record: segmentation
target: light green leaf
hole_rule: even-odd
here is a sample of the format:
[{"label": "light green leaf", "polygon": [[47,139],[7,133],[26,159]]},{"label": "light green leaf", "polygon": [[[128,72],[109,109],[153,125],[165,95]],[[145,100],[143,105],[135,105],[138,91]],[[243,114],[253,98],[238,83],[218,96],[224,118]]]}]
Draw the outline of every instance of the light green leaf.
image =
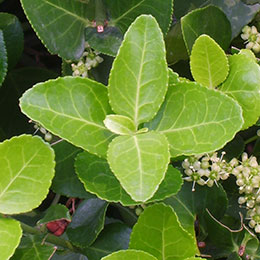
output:
[{"label": "light green leaf", "polygon": [[193,77],[197,82],[209,87],[209,88],[213,88],[217,86],[225,80],[228,74],[229,69],[228,60],[224,52],[221,48],[212,38],[207,35],[200,35],[196,40],[192,48],[190,60],[191,72]]},{"label": "light green leaf", "polygon": [[5,78],[7,71],[7,53],[4,40],[3,33],[1,29],[0,32],[0,86],[1,86]]},{"label": "light green leaf", "polygon": [[104,121],[105,126],[112,132],[116,133],[114,134],[125,135],[131,135],[135,133],[135,125],[134,123],[129,117],[120,115],[107,115]]},{"label": "light green leaf", "polygon": [[[226,16],[218,7],[214,6],[207,6],[207,7],[195,10],[182,17],[181,22],[182,30],[184,39],[188,52],[191,53],[192,47],[195,41],[200,35],[205,34],[209,35],[211,37],[225,50],[229,47],[231,39],[231,26],[229,21]],[[211,18],[209,23],[209,17]]]},{"label": "light green leaf", "polygon": [[124,250],[113,253],[107,256],[102,258],[102,260],[134,260],[132,259],[139,260],[158,260],[155,257],[143,251],[139,250],[135,250],[127,249],[129,250]]},{"label": "light green leaf", "polygon": [[115,0],[111,1],[109,0],[105,0],[105,4],[106,4],[110,12],[112,18],[111,22],[115,24],[120,28],[122,32],[125,32],[130,25],[139,15],[146,14],[150,14],[155,17],[159,24],[164,34],[166,34],[169,28],[171,21],[173,9],[173,1],[171,0],[157,1],[159,0]]},{"label": "light green leaf", "polygon": [[165,55],[165,48],[162,33],[155,19],[151,16],[143,15],[136,19],[127,32],[118,54],[113,64],[109,80],[109,99],[113,110],[118,114],[125,115],[132,118],[137,128],[140,123],[148,121],[154,117],[162,103],[167,90],[168,76],[168,72]]},{"label": "light green leaf", "polygon": [[136,201],[146,201],[153,196],[165,176],[165,173],[167,169],[170,157],[167,139],[159,133],[153,132],[141,134],[134,136],[121,136],[117,137],[110,143],[107,156],[109,164],[113,172],[127,193]]},{"label": "light green leaf", "polygon": [[260,115],[260,66],[250,58],[249,58],[244,55],[240,54],[238,55],[234,55],[229,58],[230,70],[228,77],[224,83],[220,87],[220,91],[228,95],[237,101],[242,108],[243,112],[244,121],[243,130],[254,124],[258,119]]},{"label": "light green leaf", "polygon": [[0,218],[0,259],[3,260],[8,260],[13,254],[16,248],[19,244],[20,240],[22,236],[22,230],[18,221],[11,219]]},{"label": "light green leaf", "polygon": [[16,16],[8,13],[0,13],[0,28],[3,32],[6,49],[8,58],[8,68],[9,70],[15,66],[19,60],[23,51],[24,43],[23,30],[21,24]]},{"label": "light green leaf", "polygon": [[[90,192],[96,194],[100,198],[110,202],[120,202],[121,204],[126,206],[140,204],[140,202],[137,202],[132,199],[131,198],[122,187],[119,182],[111,171],[109,167],[108,162],[104,159],[88,153],[84,152],[79,154],[76,158],[75,167],[78,175],[80,179],[84,184],[85,189]],[[166,199],[165,198],[177,193],[181,187],[182,183],[182,178],[180,172],[176,169],[169,165],[168,169],[163,180],[158,189],[152,198],[147,201],[150,202]]]},{"label": "light green leaf", "polygon": [[47,47],[51,53],[60,55],[62,58],[67,59],[76,60],[80,58],[85,48],[84,28],[90,24],[87,18],[89,12],[87,4],[79,1],[63,0],[21,0],[22,5],[26,15],[32,26],[43,43]]},{"label": "light green leaf", "polygon": [[26,260],[30,259],[37,260],[49,260],[52,256],[56,250],[55,246],[47,243],[43,243],[45,237],[42,235],[28,235],[27,233],[27,235],[23,237],[19,246],[16,250],[15,253],[11,259],[12,260]]},{"label": "light green leaf", "polygon": [[170,144],[171,157],[175,157],[183,154],[188,155],[205,153],[217,150],[224,146],[228,141],[232,140],[234,136],[241,128],[243,121],[241,109],[239,105],[226,95],[191,82],[180,82],[173,86],[169,87],[165,102],[157,115],[147,127],[165,134]]},{"label": "light green leaf", "polygon": [[134,227],[130,239],[130,244],[129,248],[133,249],[142,250],[151,254],[159,260],[182,260],[186,258],[194,256],[197,252],[196,239],[194,238],[187,232],[182,228],[176,215],[172,208],[162,203],[158,204],[155,204],[145,209],[143,213],[140,216],[137,223]]},{"label": "light green leaf", "polygon": [[51,132],[55,134],[77,146],[97,155],[105,157],[108,145],[114,135],[104,127],[103,121],[108,113],[112,113],[108,102],[106,86],[86,78],[64,77],[38,84],[24,94],[21,99],[21,107],[23,112],[32,119],[38,122]]},{"label": "light green leaf", "polygon": [[6,214],[15,214],[29,211],[39,206],[43,199],[47,196],[52,179],[54,175],[54,170],[55,164],[53,151],[47,143],[43,142],[41,138],[36,136],[23,135],[18,137],[15,137],[0,144],[0,163],[1,167],[0,176],[1,183],[0,190],[0,212]]}]

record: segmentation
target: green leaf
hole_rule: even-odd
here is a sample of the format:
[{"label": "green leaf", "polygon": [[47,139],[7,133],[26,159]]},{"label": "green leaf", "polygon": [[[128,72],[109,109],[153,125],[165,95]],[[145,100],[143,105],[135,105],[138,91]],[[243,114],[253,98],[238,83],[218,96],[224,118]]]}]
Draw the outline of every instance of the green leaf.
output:
[{"label": "green leaf", "polygon": [[87,27],[85,30],[85,38],[89,45],[96,50],[102,53],[113,56],[116,56],[117,53],[123,38],[123,34],[120,32],[118,28],[109,26],[104,28],[104,32],[100,33],[97,32],[96,28]]},{"label": "green leaf", "polygon": [[181,60],[186,60],[189,58],[182,34],[180,21],[179,21],[173,25],[170,30],[167,34],[165,39],[166,49],[167,60],[170,65],[172,65],[176,63]]},{"label": "green leaf", "polygon": [[240,106],[229,97],[221,93],[202,86],[196,83],[188,82],[179,82],[174,86],[170,86],[164,103],[156,117],[151,122],[148,126],[149,128],[163,133],[167,138],[170,144],[171,157],[175,157],[183,154],[188,155],[205,153],[217,150],[225,145],[229,141],[233,139],[235,134],[241,129],[243,122]]},{"label": "green leaf", "polygon": [[114,135],[102,124],[107,114],[111,112],[108,102],[107,94],[107,90],[105,86],[101,84],[86,78],[64,77],[38,84],[24,94],[21,99],[21,107],[23,112],[29,117],[38,122],[51,132],[55,134],[77,146],[97,155],[105,157],[108,145]]},{"label": "green leaf", "polygon": [[241,0],[244,2],[249,5],[256,4],[256,3],[260,4],[260,0]]},{"label": "green leaf", "polygon": [[24,11],[27,17],[38,36],[51,53],[58,55],[65,59],[78,60],[81,56],[85,47],[85,42],[84,31],[85,27],[89,25],[89,22],[87,18],[89,12],[87,4],[79,1],[63,0],[21,0]]},{"label": "green leaf", "polygon": [[66,233],[72,243],[76,245],[81,247],[85,247],[90,245],[94,242],[98,235],[104,227],[105,216],[108,205],[108,203],[99,199],[95,198],[93,199],[89,199],[82,202],[81,203],[74,214],[71,222],[68,226]]},{"label": "green leaf", "polygon": [[196,40],[192,48],[190,60],[190,65],[193,78],[199,83],[203,85],[210,87],[208,88],[213,88],[217,86],[225,80],[228,74],[229,70],[228,60],[224,52],[221,48],[213,39],[206,35],[200,35]]},{"label": "green leaf", "polygon": [[140,260],[158,260],[155,257],[143,251],[137,250],[127,249],[129,250],[124,250],[113,253],[107,256],[102,258],[102,260],[133,260],[131,259]]},{"label": "green leaf", "polygon": [[15,214],[29,211],[37,207],[47,195],[54,173],[55,162],[54,161],[54,152],[47,143],[43,142],[41,138],[36,136],[23,135],[18,137],[15,137],[0,144],[0,162],[1,168],[0,177],[1,181],[0,194],[0,212],[6,214]]},{"label": "green leaf", "polygon": [[167,139],[159,133],[153,132],[142,134],[134,136],[121,136],[117,137],[110,143],[108,151],[108,162],[113,172],[127,193],[136,201],[146,201],[152,197],[158,188],[159,184],[161,183],[165,176],[169,161],[169,152]]},{"label": "green leaf", "polygon": [[51,259],[52,260],[87,260],[89,259],[85,256],[79,253],[74,253],[69,251],[69,252],[62,253],[56,252]]},{"label": "green leaf", "polygon": [[131,235],[129,248],[133,249],[142,250],[151,254],[155,256],[159,260],[167,259],[170,260],[182,260],[188,257],[191,257],[195,255],[197,251],[196,240],[187,232],[182,228],[177,217],[175,213],[170,206],[161,203],[159,204],[155,204],[145,209],[143,213],[140,216],[137,223],[134,227]]},{"label": "green leaf", "polygon": [[154,117],[164,99],[167,90],[168,76],[168,71],[165,56],[165,49],[163,40],[163,36],[155,19],[152,16],[142,15],[135,20],[125,35],[124,40],[121,46],[118,54],[115,60],[110,74],[108,91],[111,107],[118,114],[125,115],[132,118],[137,128],[140,123],[148,121]]},{"label": "green leaf", "polygon": [[8,68],[7,61],[7,53],[4,40],[3,33],[1,29],[0,31],[0,86],[1,86],[4,80],[7,73],[7,66]]},{"label": "green leaf", "polygon": [[3,260],[8,260],[14,253],[16,248],[19,244],[20,240],[22,236],[22,230],[18,221],[11,219],[0,218],[0,259]]},{"label": "green leaf", "polygon": [[23,30],[21,25],[17,17],[14,15],[6,13],[0,13],[0,28],[3,32],[6,49],[8,58],[8,66],[9,70],[14,67],[19,60],[23,51],[24,43]]},{"label": "green leaf", "polygon": [[120,28],[122,32],[125,32],[130,25],[139,15],[146,14],[150,14],[155,17],[159,24],[164,34],[166,34],[170,26],[173,9],[173,1],[171,0],[158,1],[156,0],[115,0],[111,1],[109,0],[105,0],[105,3],[109,9],[112,18],[112,22]]},{"label": "green leaf", "polygon": [[[106,160],[90,154],[86,152],[78,154],[75,164],[76,171],[80,179],[83,183],[86,190],[96,195],[100,198],[110,202],[120,202],[121,204],[126,206],[139,204],[141,203],[135,201],[127,194],[118,181],[113,173],[112,173]],[[152,203],[153,201],[162,200],[178,192],[182,184],[182,178],[180,172],[176,169],[171,166],[169,166],[164,179],[160,185],[158,189],[152,198],[147,201]]]},{"label": "green leaf", "polygon": [[55,175],[53,179],[51,189],[56,193],[69,197],[82,198],[87,199],[92,197],[93,195],[87,192],[86,191],[82,183],[78,179],[74,169],[74,160],[77,154],[83,150],[74,146],[64,141],[53,146],[55,153],[56,166],[55,169]]},{"label": "green leaf", "polygon": [[11,259],[12,260],[21,260],[36,259],[34,260],[50,259],[56,250],[56,248],[52,245],[48,245],[50,244],[43,243],[44,237],[45,236],[40,236],[26,235],[26,236],[22,238],[21,243],[17,249],[16,249],[15,253]]},{"label": "green leaf", "polygon": [[89,259],[94,260],[100,260],[102,257],[119,250],[125,249],[129,248],[128,247],[131,231],[131,229],[124,224],[120,223],[112,223],[114,224],[109,224],[105,226],[105,227],[101,232],[95,242],[89,247],[83,249],[83,252]]},{"label": "green leaf", "polygon": [[[189,13],[181,19],[181,23],[183,35],[186,46],[189,53],[191,53],[192,47],[195,41],[200,35],[205,34],[209,35],[212,38],[225,50],[229,47],[231,39],[231,28],[230,23],[226,16],[218,7],[212,6],[207,6],[207,7],[195,10]],[[209,23],[209,17],[211,18]]]},{"label": "green leaf", "polygon": [[42,225],[40,224],[45,224],[52,221],[57,220],[64,219],[70,222],[71,221],[70,212],[69,214],[69,209],[65,206],[61,204],[55,204],[57,205],[52,205],[47,209],[44,217],[40,220],[39,220],[37,224]]},{"label": "green leaf", "polygon": [[260,115],[260,66],[250,58],[240,54],[229,57],[230,72],[226,80],[220,87],[220,91],[228,95],[237,101],[242,108],[243,112],[244,124],[242,129],[245,129],[254,124],[258,119]]},{"label": "green leaf", "polygon": [[135,125],[134,123],[129,117],[120,115],[107,115],[104,121],[104,125],[112,132],[119,135],[131,135],[135,133]]}]

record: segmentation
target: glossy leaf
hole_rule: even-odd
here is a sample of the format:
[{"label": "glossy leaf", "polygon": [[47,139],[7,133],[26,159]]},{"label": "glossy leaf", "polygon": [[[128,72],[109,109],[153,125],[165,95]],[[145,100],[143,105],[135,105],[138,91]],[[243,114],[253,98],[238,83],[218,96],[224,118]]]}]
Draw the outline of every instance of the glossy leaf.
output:
[{"label": "glossy leaf", "polygon": [[14,15],[6,13],[0,13],[0,28],[3,32],[6,49],[8,58],[8,66],[9,70],[14,67],[19,60],[23,51],[24,42],[23,31],[22,27],[17,17]]},{"label": "glossy leaf", "polygon": [[108,151],[108,162],[113,172],[127,193],[136,201],[146,201],[152,197],[158,188],[159,185],[165,177],[165,173],[168,167],[169,159],[168,143],[166,138],[159,133],[153,132],[142,134],[134,136],[123,136],[117,137],[110,143]]},{"label": "glossy leaf", "polygon": [[89,199],[82,202],[81,203],[74,214],[71,222],[68,227],[66,232],[71,242],[76,245],[81,247],[85,247],[90,245],[94,242],[98,235],[104,227],[105,216],[108,205],[108,203],[99,199],[93,198],[95,199]]},{"label": "glossy leaf", "polygon": [[159,260],[167,259],[170,260],[182,260],[186,258],[191,257],[195,255],[197,251],[196,240],[187,232],[182,228],[176,215],[172,208],[161,203],[159,204],[155,204],[145,209],[139,218],[137,223],[134,227],[131,235],[129,248],[133,249],[142,250],[151,254]]},{"label": "glossy leaf", "polygon": [[15,214],[29,211],[39,206],[43,199],[47,196],[52,179],[54,175],[54,169],[55,165],[54,158],[54,153],[48,144],[42,141],[42,139],[36,136],[23,135],[18,137],[15,137],[0,144],[0,162],[1,168],[0,177],[1,181],[0,194],[0,212],[6,214]]},{"label": "glossy leaf", "polygon": [[1,86],[5,78],[7,71],[7,53],[4,40],[3,33],[1,29],[0,32],[0,86]]},{"label": "glossy leaf", "polygon": [[100,260],[102,257],[119,250],[125,249],[129,248],[128,247],[131,231],[131,229],[124,224],[120,223],[113,223],[105,226],[105,227],[101,232],[95,242],[89,247],[83,249],[83,253],[88,256],[89,259],[94,260]]},{"label": "glossy leaf", "polygon": [[152,16],[142,15],[135,20],[125,35],[124,40],[121,46],[118,54],[115,60],[110,74],[108,91],[110,103],[114,112],[132,118],[137,128],[140,123],[148,121],[153,118],[162,103],[167,90],[168,72],[165,56],[165,49],[163,40],[163,36],[155,19]]},{"label": "glossy leaf", "polygon": [[71,221],[70,212],[69,214],[69,210],[65,205],[59,204],[55,204],[57,205],[51,205],[47,210],[44,217],[39,221],[38,222],[39,226],[41,224],[49,223],[48,222],[56,220],[64,219],[70,222]]},{"label": "glossy leaf", "polygon": [[121,33],[117,27],[108,26],[110,27],[104,27],[104,32],[100,33],[97,32],[96,28],[87,27],[85,30],[85,36],[86,40],[91,47],[100,52],[108,55],[115,56],[116,56],[117,53],[123,38],[123,34]]},{"label": "glossy leaf", "polygon": [[131,259],[140,260],[158,260],[155,257],[145,252],[140,250],[135,250],[130,249],[126,250],[118,251],[107,256],[102,258],[102,260],[133,260]]},{"label": "glossy leaf", "polygon": [[146,14],[150,14],[155,17],[164,33],[167,33],[169,27],[171,22],[171,18],[173,10],[173,1],[171,0],[158,1],[156,0],[115,0],[111,1],[109,0],[105,0],[106,5],[109,9],[112,19],[112,23],[116,24],[120,28],[122,32],[125,32],[130,25],[139,15]]},{"label": "glossy leaf", "polygon": [[228,74],[229,70],[228,60],[224,52],[221,48],[213,39],[206,35],[200,35],[196,40],[193,46],[190,58],[190,62],[191,70],[193,77],[197,82],[210,88],[213,88],[217,86],[225,80]]},{"label": "glossy leaf", "polygon": [[[112,202],[120,202],[121,204],[126,206],[139,204],[141,203],[135,201],[127,194],[118,181],[113,173],[112,173],[106,160],[90,154],[86,152],[82,152],[77,156],[75,165],[76,171],[80,179],[84,184],[85,189],[90,192],[96,194],[100,198]],[[180,172],[176,169],[171,166],[169,166],[164,179],[160,185],[158,189],[152,198],[147,201],[150,202],[166,199],[165,198],[177,193],[181,187],[182,183],[182,178]]]},{"label": "glossy leaf", "polygon": [[104,121],[104,125],[112,132],[119,135],[131,135],[135,133],[135,125],[134,123],[129,117],[120,115],[107,115]]},{"label": "glossy leaf", "polygon": [[107,94],[107,90],[105,86],[86,78],[64,77],[38,84],[26,92],[21,99],[21,107],[23,112],[29,117],[38,122],[51,132],[72,143],[77,146],[82,148],[92,153],[105,157],[108,145],[112,138],[113,134],[105,128],[103,122],[107,113],[111,112],[108,102]]},{"label": "glossy leaf", "polygon": [[220,91],[228,95],[237,101],[242,108],[244,121],[243,130],[254,124],[258,119],[260,115],[260,66],[250,58],[240,54],[241,55],[234,55],[229,58],[230,70],[228,77],[224,83],[220,87]]},{"label": "glossy leaf", "polygon": [[184,154],[186,155],[199,154],[216,150],[222,147],[233,138],[236,133],[241,129],[243,122],[240,106],[229,97],[218,92],[199,85],[199,84],[188,82],[179,82],[174,86],[170,86],[166,98],[165,102],[157,115],[148,126],[149,128],[163,133],[167,138],[170,144],[171,157],[175,157]]},{"label": "glossy leaf", "polygon": [[15,251],[16,248],[19,244],[20,240],[22,236],[22,230],[18,221],[11,219],[0,218],[0,259],[3,260],[7,260],[12,256]]},{"label": "glossy leaf", "polygon": [[56,249],[53,245],[51,245],[44,243],[43,242],[44,237],[40,236],[26,235],[26,236],[22,238],[21,243],[15,252],[15,253],[11,259],[12,260],[21,260],[36,259],[34,260],[50,259],[51,257],[54,253]]},{"label": "glossy leaf", "polygon": [[81,198],[88,199],[94,196],[86,191],[82,183],[78,179],[74,169],[74,161],[77,154],[82,151],[80,148],[74,146],[69,143],[63,141],[58,143],[54,146],[56,166],[55,169],[55,175],[53,179],[51,188],[54,192],[68,197]]},{"label": "glossy leaf", "polygon": [[75,253],[68,251],[70,252],[60,253],[56,252],[51,259],[52,260],[87,260],[89,259],[85,256],[79,253]]},{"label": "glossy leaf", "polygon": [[89,12],[87,4],[79,1],[61,0],[21,0],[22,5],[26,15],[32,26],[43,43],[51,53],[60,55],[62,58],[67,59],[76,60],[80,58],[85,48],[84,28],[90,24],[87,18]]},{"label": "glossy leaf", "polygon": [[[207,7],[195,10],[189,13],[182,18],[181,21],[182,30],[184,39],[188,52],[191,53],[192,47],[195,41],[200,35],[205,34],[209,35],[212,38],[225,50],[228,48],[231,40],[231,28],[230,23],[225,14],[218,8],[214,6],[207,6]],[[209,16],[212,19],[208,23]]]}]

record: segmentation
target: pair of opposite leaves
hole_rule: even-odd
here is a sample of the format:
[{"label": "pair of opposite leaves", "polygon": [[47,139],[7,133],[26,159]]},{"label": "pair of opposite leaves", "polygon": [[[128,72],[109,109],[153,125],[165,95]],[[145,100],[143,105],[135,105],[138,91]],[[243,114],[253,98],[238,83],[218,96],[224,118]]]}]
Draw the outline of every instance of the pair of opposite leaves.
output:
[{"label": "pair of opposite leaves", "polygon": [[[203,87],[195,83],[179,82],[168,89],[168,70],[165,55],[163,36],[155,19],[150,16],[142,15],[129,27],[114,63],[110,75],[108,93],[106,87],[99,83],[86,79],[67,77],[38,84],[24,94],[21,100],[21,107],[23,112],[35,121],[39,122],[48,130],[77,146],[97,155],[107,158],[112,171],[128,194],[136,201],[146,201],[153,196],[164,178],[170,158],[182,154],[190,154],[208,152],[220,148],[228,141],[232,139],[235,133],[241,129],[243,122],[240,107],[230,98],[215,91]],[[202,118],[191,118],[192,112],[201,110],[198,106],[194,111],[194,101],[196,106],[204,102],[203,98],[209,96],[211,108],[204,107]],[[138,129],[144,123],[154,119],[147,127],[155,131],[149,132],[144,128]],[[226,117],[226,103],[232,111]],[[190,98],[191,102],[185,103],[186,96]],[[212,134],[208,135],[209,129],[215,129]],[[114,138],[113,132],[122,135]],[[210,119],[209,116],[213,111],[214,117]],[[165,98],[166,102],[161,106]],[[117,115],[111,115],[114,111]],[[190,126],[190,120],[194,121]]]}]

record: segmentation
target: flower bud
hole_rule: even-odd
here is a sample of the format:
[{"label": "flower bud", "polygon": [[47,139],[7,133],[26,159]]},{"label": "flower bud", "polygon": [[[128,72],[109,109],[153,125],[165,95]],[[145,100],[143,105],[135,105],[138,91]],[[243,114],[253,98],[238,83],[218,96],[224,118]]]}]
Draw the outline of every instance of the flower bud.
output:
[{"label": "flower bud", "polygon": [[244,197],[239,197],[238,200],[238,202],[240,205],[245,203],[246,202],[246,198]]},{"label": "flower bud", "polygon": [[251,219],[248,224],[250,228],[254,229],[253,228],[255,227],[256,223],[253,219]]}]

